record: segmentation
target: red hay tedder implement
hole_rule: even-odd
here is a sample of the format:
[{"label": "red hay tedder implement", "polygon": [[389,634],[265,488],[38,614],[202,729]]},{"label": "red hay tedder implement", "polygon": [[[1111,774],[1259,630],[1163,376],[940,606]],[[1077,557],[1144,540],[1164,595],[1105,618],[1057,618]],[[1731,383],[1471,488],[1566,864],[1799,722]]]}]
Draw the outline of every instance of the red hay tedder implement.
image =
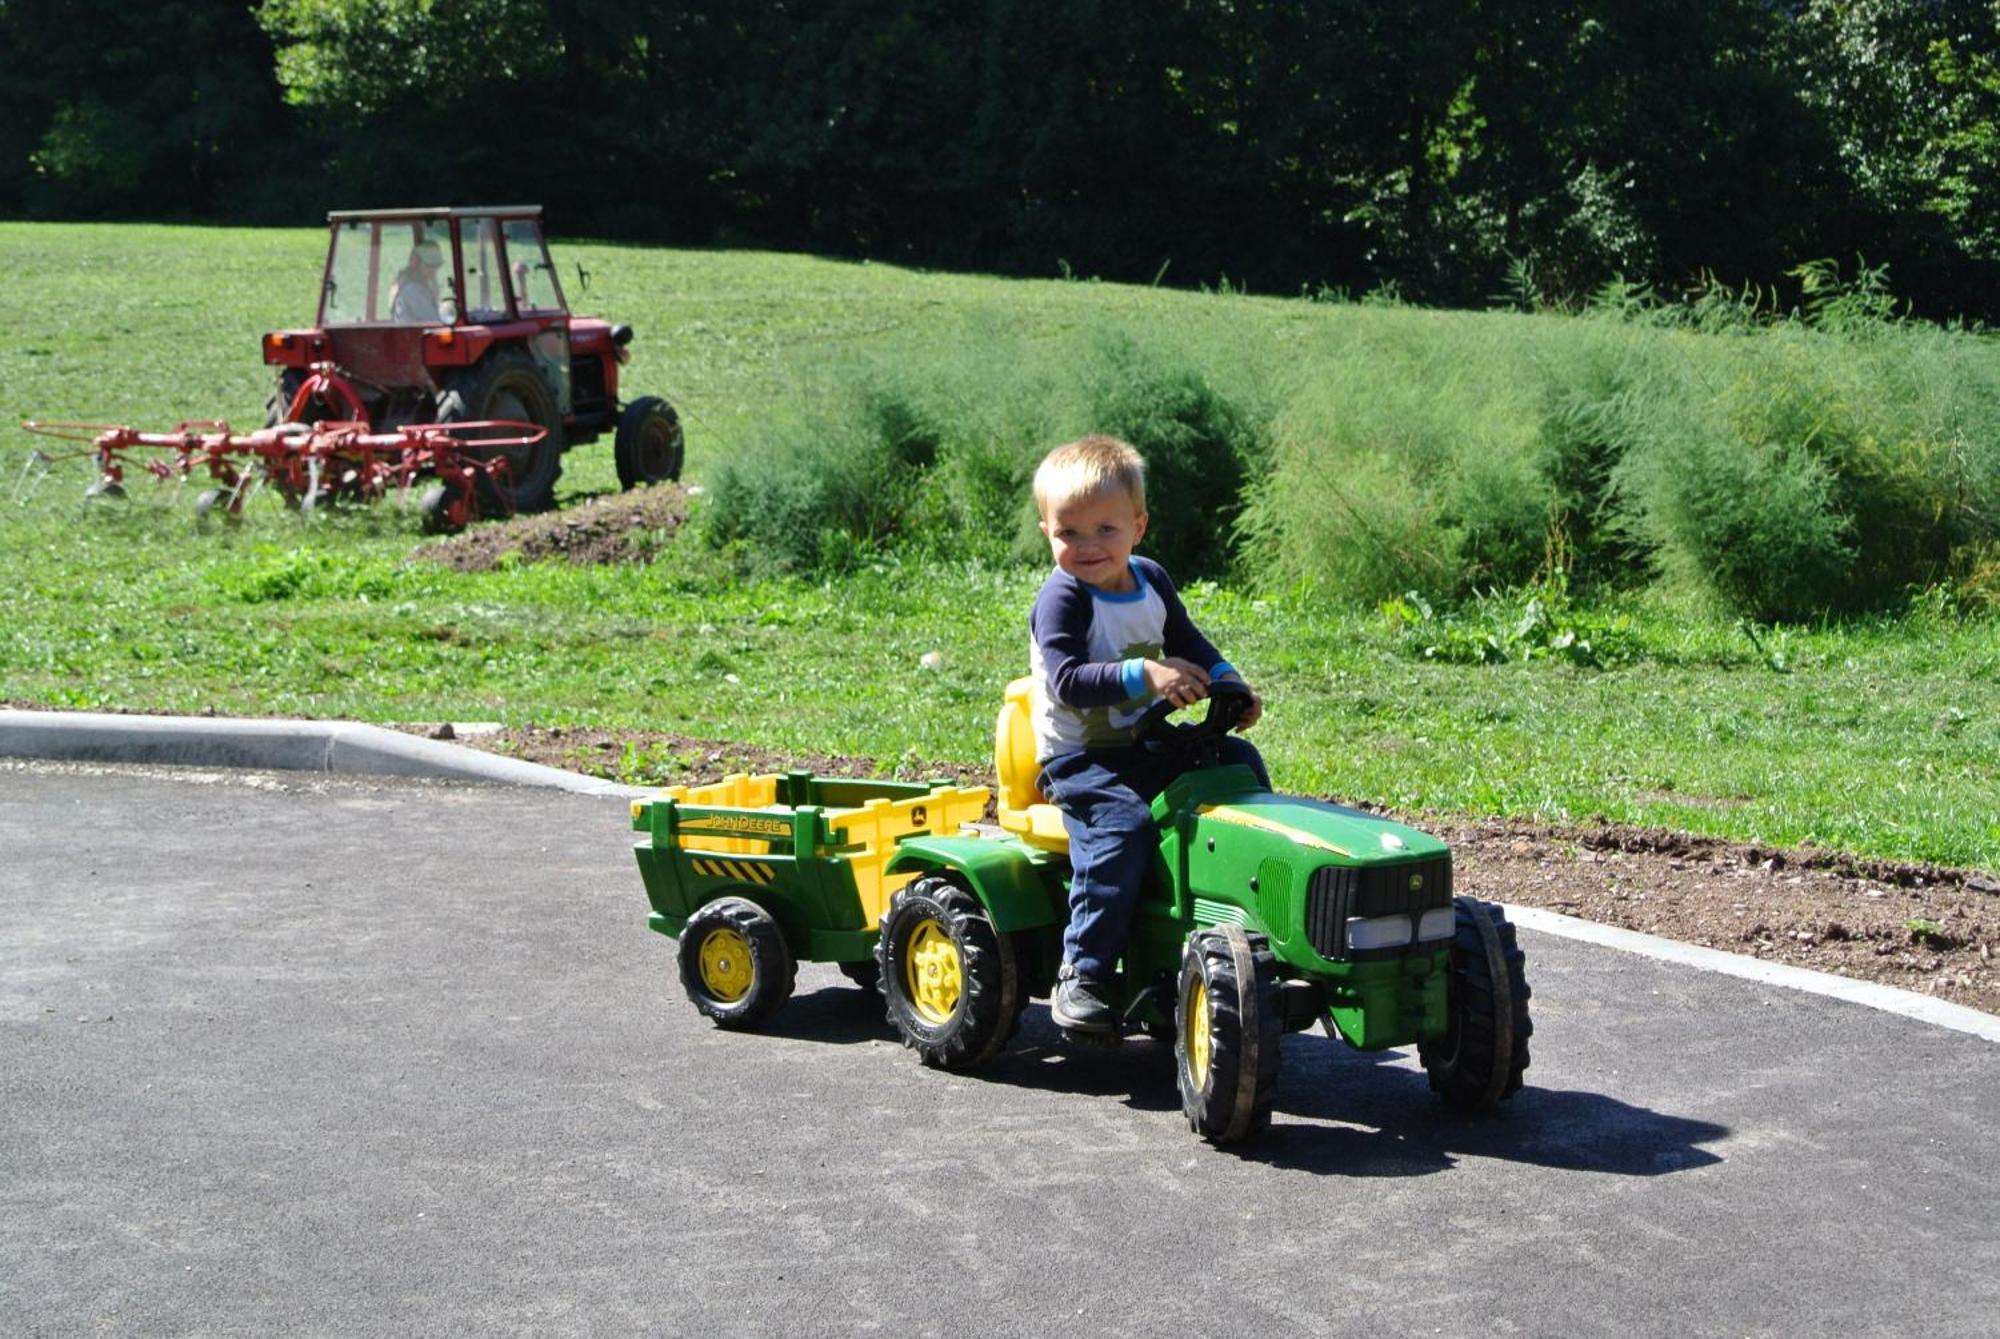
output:
[{"label": "red hay tedder implement", "polygon": [[262,430],[238,433],[223,421],[187,421],[162,434],[122,426],[29,422],[27,430],[88,443],[100,466],[92,496],[122,496],[125,469],[137,463],[161,480],[184,480],[202,468],[214,485],[196,496],[197,516],[234,515],[259,483],[269,483],[291,504],[307,509],[335,500],[370,501],[433,479],[422,501],[425,529],[450,532],[479,517],[548,508],[566,449],[613,432],[616,475],[625,488],[679,478],[685,443],[676,411],[661,397],[620,400],[620,370],[628,359],[631,327],[571,314],[543,238],[539,205],[334,212],[315,327],[272,332],[263,338],[263,361],[279,370]]}]

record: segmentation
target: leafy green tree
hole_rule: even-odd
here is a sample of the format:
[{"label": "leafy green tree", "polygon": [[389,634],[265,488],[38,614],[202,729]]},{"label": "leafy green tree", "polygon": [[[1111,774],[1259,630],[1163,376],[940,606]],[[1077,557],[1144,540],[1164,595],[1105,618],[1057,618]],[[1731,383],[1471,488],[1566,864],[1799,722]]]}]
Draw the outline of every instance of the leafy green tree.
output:
[{"label": "leafy green tree", "polygon": [[0,208],[33,215],[126,217],[165,216],[269,217],[284,206],[265,186],[267,168],[292,146],[292,130],[275,95],[269,43],[240,0],[168,0],[138,7],[109,0],[0,0],[0,48],[14,56],[0,85]]}]

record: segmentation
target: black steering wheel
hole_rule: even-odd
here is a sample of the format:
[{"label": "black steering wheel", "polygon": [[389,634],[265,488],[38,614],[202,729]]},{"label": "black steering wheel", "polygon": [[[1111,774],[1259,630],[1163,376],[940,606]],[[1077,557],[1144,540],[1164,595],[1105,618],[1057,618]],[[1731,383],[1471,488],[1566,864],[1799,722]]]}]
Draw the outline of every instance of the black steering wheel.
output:
[{"label": "black steering wheel", "polygon": [[1168,719],[1177,708],[1171,700],[1163,698],[1149,706],[1134,723],[1134,738],[1139,745],[1159,749],[1172,749],[1198,756],[1214,753],[1219,742],[1237,725],[1254,700],[1250,688],[1239,679],[1213,679],[1208,686],[1208,711],[1202,720],[1185,724],[1170,723]]}]

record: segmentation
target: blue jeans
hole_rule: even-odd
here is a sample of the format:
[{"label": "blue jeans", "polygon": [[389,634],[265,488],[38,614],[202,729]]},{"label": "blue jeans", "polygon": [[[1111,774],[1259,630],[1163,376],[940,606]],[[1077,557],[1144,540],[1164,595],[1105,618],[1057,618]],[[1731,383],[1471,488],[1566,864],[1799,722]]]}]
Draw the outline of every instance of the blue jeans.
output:
[{"label": "blue jeans", "polygon": [[[1124,952],[1137,899],[1159,845],[1160,833],[1151,815],[1151,801],[1186,768],[1184,758],[1134,747],[1093,749],[1057,755],[1045,764],[1039,780],[1044,795],[1061,809],[1070,840],[1072,878],[1069,890],[1070,921],[1064,935],[1064,958],[1082,978],[1108,980]],[[1248,765],[1267,789],[1269,776],[1257,750],[1246,740],[1232,734],[1221,741],[1220,763]]]}]

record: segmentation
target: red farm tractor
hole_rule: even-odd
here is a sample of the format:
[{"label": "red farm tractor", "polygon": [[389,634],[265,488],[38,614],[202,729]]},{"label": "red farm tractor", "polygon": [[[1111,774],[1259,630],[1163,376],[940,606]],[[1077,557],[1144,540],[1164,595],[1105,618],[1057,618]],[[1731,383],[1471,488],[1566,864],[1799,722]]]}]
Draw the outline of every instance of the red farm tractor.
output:
[{"label": "red farm tractor", "polygon": [[[381,435],[428,425],[469,424],[465,436],[505,466],[469,475],[487,499],[451,495],[450,478],[425,506],[428,526],[453,529],[468,514],[549,508],[565,450],[612,431],[617,475],[624,488],[679,478],[684,454],[683,431],[673,407],[657,396],[621,401],[619,382],[633,330],[600,319],[572,315],[545,243],[539,206],[338,211],[329,214],[330,236],[315,328],[274,331],[263,338],[263,360],[281,370],[267,412],[267,426],[356,422]],[[544,431],[536,437],[519,430],[530,423]]]}]

